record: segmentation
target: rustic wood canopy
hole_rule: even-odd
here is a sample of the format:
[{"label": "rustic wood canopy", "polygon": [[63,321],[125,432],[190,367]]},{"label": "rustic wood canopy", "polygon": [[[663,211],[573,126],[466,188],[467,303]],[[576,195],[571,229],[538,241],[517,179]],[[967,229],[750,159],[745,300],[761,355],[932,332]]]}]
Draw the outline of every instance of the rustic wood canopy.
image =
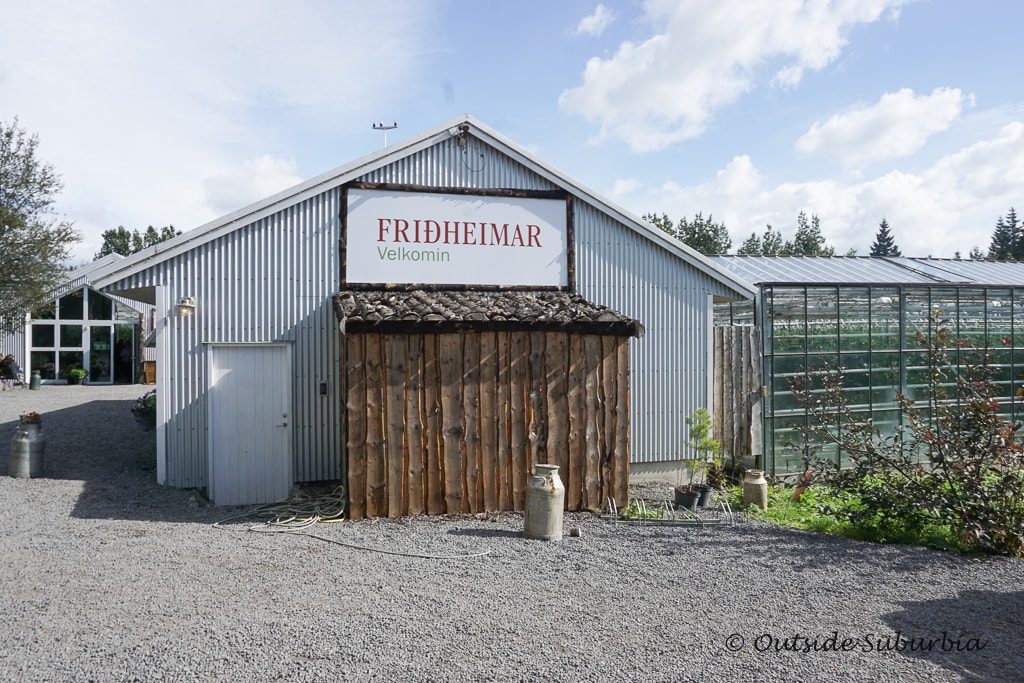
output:
[{"label": "rustic wood canopy", "polygon": [[547,292],[534,294],[515,292],[505,292],[490,294],[473,291],[435,291],[417,290],[409,292],[379,291],[348,291],[337,294],[334,299],[335,312],[345,332],[406,333],[431,333],[477,331],[539,331],[641,337],[645,332],[642,324],[609,308],[591,303],[578,295],[566,292]]}]

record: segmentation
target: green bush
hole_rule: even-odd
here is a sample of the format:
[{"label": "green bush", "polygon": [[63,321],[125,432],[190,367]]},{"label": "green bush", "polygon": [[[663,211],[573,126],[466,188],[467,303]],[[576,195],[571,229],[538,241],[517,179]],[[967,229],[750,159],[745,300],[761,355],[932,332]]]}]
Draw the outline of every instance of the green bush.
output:
[{"label": "green bush", "polygon": [[[926,396],[920,406],[903,395],[897,397],[905,422],[893,435],[885,436],[848,407],[841,375],[829,372],[822,381],[824,392],[816,392],[808,381],[795,380],[791,389],[812,417],[810,426],[800,429],[809,440],[838,445],[847,461],[842,469],[833,461],[820,460],[813,465],[838,502],[820,505],[821,514],[878,538],[929,538],[936,533],[952,538],[960,549],[1024,556],[1024,447],[1017,434],[1021,425],[1004,421],[991,379],[988,354],[973,348],[969,342],[954,339],[947,322],[934,311],[930,339],[919,333],[916,339],[927,355]],[[947,349],[957,349],[958,364],[949,358]]]},{"label": "green bush", "polygon": [[154,389],[141,396],[135,403],[131,410],[135,417],[148,429],[154,428],[156,423],[156,407],[157,403],[156,390]]}]

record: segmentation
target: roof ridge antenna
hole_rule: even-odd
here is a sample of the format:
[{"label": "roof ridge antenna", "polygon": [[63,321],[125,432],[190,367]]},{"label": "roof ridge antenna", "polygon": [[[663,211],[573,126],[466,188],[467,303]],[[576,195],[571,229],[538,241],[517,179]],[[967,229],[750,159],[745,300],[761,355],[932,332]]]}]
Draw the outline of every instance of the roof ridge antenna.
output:
[{"label": "roof ridge antenna", "polygon": [[388,125],[380,121],[371,124],[372,130],[383,131],[384,137],[384,148],[387,149],[387,131],[396,129],[398,126],[397,120],[393,119],[392,125]]}]

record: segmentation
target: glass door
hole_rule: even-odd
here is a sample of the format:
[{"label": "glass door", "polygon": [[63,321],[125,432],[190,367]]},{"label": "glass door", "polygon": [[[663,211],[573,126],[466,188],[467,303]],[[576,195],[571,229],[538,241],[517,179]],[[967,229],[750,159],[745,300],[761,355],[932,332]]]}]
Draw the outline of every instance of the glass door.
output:
[{"label": "glass door", "polygon": [[91,383],[112,383],[113,356],[112,326],[91,325],[90,328],[89,375]]}]

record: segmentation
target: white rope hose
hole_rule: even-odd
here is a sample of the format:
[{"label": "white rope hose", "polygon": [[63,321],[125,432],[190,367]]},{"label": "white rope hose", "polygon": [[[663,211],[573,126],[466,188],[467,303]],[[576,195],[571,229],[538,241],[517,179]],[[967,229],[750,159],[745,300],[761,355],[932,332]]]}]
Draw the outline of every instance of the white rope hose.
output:
[{"label": "white rope hose", "polygon": [[270,533],[284,533],[309,537],[340,546],[363,551],[405,557],[436,560],[463,560],[486,556],[490,551],[459,555],[441,555],[392,551],[338,540],[304,531],[316,525],[343,522],[346,502],[344,488],[340,486],[329,494],[315,498],[301,494],[274,503],[258,506],[244,513],[225,518],[214,523],[214,528],[232,531],[237,530],[224,524],[228,522],[260,516],[268,516],[268,520],[251,524],[245,527],[245,532]]}]

